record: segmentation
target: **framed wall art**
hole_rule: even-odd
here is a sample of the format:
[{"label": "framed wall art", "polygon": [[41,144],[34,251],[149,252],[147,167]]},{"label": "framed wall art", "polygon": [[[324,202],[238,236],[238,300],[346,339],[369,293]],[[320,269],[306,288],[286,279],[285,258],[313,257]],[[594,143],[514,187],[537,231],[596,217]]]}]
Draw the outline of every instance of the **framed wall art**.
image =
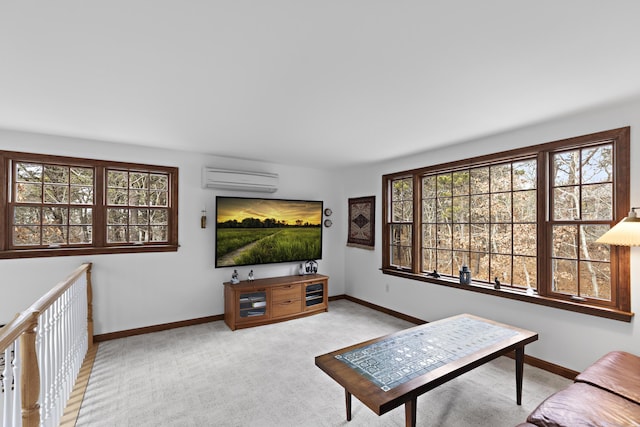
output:
[{"label": "framed wall art", "polygon": [[348,233],[347,246],[358,247],[373,250],[375,246],[375,196],[366,196],[368,197],[348,198]]}]

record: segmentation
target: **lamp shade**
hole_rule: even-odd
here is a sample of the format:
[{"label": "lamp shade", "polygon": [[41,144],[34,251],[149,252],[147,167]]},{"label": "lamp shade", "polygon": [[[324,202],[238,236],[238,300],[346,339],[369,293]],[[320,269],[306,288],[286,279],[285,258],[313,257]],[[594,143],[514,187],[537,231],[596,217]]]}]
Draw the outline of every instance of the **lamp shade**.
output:
[{"label": "lamp shade", "polygon": [[635,210],[637,208],[633,208],[629,215],[596,240],[596,243],[624,246],[640,246],[640,218],[637,217]]}]

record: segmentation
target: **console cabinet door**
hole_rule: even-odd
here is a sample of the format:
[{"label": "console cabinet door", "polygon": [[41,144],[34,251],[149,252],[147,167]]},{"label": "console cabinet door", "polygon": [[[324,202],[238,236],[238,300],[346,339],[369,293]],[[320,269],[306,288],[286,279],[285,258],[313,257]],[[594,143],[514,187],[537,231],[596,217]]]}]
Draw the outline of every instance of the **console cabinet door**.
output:
[{"label": "console cabinet door", "polygon": [[327,288],[326,287],[327,283],[326,279],[312,282],[305,283],[304,288],[304,311],[321,310],[327,308],[328,304]]},{"label": "console cabinet door", "polygon": [[268,297],[267,299],[268,294],[266,290],[257,290],[253,292],[245,291],[247,292],[237,291],[236,294],[238,295],[237,302],[238,305],[237,310],[236,322],[240,323],[260,321],[268,318]]}]

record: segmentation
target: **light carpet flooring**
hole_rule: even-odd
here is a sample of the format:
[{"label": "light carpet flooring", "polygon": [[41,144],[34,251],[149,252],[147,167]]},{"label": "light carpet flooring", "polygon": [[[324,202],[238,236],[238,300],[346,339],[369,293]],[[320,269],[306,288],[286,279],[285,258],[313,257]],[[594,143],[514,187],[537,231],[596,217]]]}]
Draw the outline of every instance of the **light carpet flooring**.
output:
[{"label": "light carpet flooring", "polygon": [[[415,325],[345,300],[330,302],[329,312],[290,321],[232,332],[222,321],[125,338],[101,343],[77,422],[78,427],[121,426],[255,426],[259,427],[342,426],[405,426],[404,405],[380,417],[354,398],[351,423],[345,420],[344,389],[313,364],[316,356]],[[514,426],[525,420],[528,414],[546,397],[569,384],[569,380],[525,364],[522,407],[515,404],[514,360],[501,357],[418,397],[416,423],[420,426],[456,427],[473,426]]]}]

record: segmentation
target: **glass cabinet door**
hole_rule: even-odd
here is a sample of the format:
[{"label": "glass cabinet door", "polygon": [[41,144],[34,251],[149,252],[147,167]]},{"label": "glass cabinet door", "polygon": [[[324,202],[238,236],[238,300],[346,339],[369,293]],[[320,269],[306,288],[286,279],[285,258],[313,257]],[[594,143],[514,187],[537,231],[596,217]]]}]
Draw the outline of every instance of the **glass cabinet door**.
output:
[{"label": "glass cabinet door", "polygon": [[323,304],[324,300],[324,288],[322,283],[315,284],[310,284],[306,286],[305,291],[305,307],[312,307],[319,304]]},{"label": "glass cabinet door", "polygon": [[239,314],[240,318],[248,318],[262,316],[266,315],[267,303],[266,291],[259,291],[261,292],[244,293],[240,294],[239,303]]}]

